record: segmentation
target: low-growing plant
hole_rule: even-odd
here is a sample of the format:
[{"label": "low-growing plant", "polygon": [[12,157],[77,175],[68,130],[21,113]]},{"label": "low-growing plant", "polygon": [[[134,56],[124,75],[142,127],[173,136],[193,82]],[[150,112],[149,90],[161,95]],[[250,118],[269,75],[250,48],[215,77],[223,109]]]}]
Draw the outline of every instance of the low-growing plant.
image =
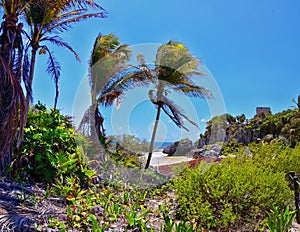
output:
[{"label": "low-growing plant", "polygon": [[128,227],[131,229],[138,228],[143,231],[144,231],[148,228],[146,226],[147,220],[145,219],[146,213],[147,215],[149,211],[147,209],[143,208],[142,207],[140,212],[138,212],[134,205],[130,205],[129,209],[125,214],[128,223]]},{"label": "low-growing plant", "polygon": [[290,230],[292,223],[296,216],[296,211],[290,211],[289,207],[288,206],[284,209],[280,209],[279,207],[274,207],[273,211],[272,209],[271,212],[272,213],[268,213],[267,212],[268,216],[267,224],[270,231],[271,232],[287,232]]},{"label": "low-growing plant", "polygon": [[175,223],[172,219],[168,214],[169,213],[163,212],[164,226],[164,228],[161,224],[160,228],[160,231],[163,232],[172,232],[175,225]]},{"label": "low-growing plant", "polygon": [[197,231],[197,227],[194,223],[194,225],[192,225],[185,221],[180,221],[179,223],[175,224],[175,232],[192,232]]}]

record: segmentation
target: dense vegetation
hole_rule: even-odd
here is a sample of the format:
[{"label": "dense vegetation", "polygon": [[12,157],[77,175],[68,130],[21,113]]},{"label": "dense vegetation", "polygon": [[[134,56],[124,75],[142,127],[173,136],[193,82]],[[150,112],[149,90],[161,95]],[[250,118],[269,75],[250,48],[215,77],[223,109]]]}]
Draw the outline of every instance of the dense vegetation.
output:
[{"label": "dense vegetation", "polygon": [[[293,193],[290,189],[286,174],[292,169],[300,175],[300,144],[291,147],[281,139],[260,143],[252,143],[247,146],[241,144],[235,147],[235,155],[224,159],[220,164],[208,163],[202,163],[195,169],[186,168],[176,177],[170,180],[153,171],[140,169],[139,156],[130,156],[146,150],[148,144],[134,136],[123,135],[117,138],[110,138],[109,152],[105,156],[105,151],[93,146],[92,142],[75,133],[69,117],[63,116],[55,109],[47,110],[43,105],[39,104],[30,110],[25,130],[24,141],[20,149],[15,151],[17,155],[9,174],[15,179],[23,182],[34,181],[48,183],[47,188],[48,196],[58,197],[62,200],[66,215],[65,219],[53,215],[47,218],[47,223],[36,221],[36,229],[41,230],[47,227],[62,231],[72,230],[77,231],[105,231],[111,228],[123,228],[129,231],[223,231],[242,229],[259,230],[265,230],[277,221],[288,224],[289,220],[294,218],[294,213],[286,207],[293,207]],[[36,204],[46,196],[34,196],[35,200],[30,200],[30,205]],[[29,197],[25,197],[23,204],[27,206]],[[286,220],[280,219],[285,209]],[[85,150],[91,155],[88,160]],[[126,149],[132,146],[131,153]],[[116,140],[122,145],[118,147]]]},{"label": "dense vegetation", "polygon": [[268,142],[274,139],[280,139],[287,145],[294,147],[300,138],[300,114],[299,109],[290,109],[274,114],[266,114],[256,115],[252,119],[247,119],[244,114],[235,117],[229,114],[226,114],[214,117],[208,121],[205,133],[200,138],[198,142],[198,146],[201,147],[208,144],[219,142],[224,142],[224,149],[229,145],[232,149],[236,148],[240,145],[247,145],[253,142]]},{"label": "dense vegetation", "polygon": [[[84,122],[90,126],[86,136],[75,132],[70,117],[64,116],[56,108],[58,97],[58,84],[61,68],[46,42],[66,48],[79,58],[74,49],[60,37],[59,33],[66,31],[72,24],[91,17],[104,18],[105,11],[92,0],[52,1],[1,0],[1,6],[4,12],[0,32],[0,177],[5,176],[1,182],[0,203],[0,231],[24,231],[30,225],[32,230],[43,231],[50,229],[57,231],[110,231],[116,228],[125,231],[159,231],[163,232],[255,230],[288,231],[296,212],[288,210],[293,206],[293,199],[286,174],[292,170],[300,175],[300,95],[296,109],[290,109],[274,114],[260,114],[249,120],[243,115],[235,117],[228,114],[217,116],[208,121],[206,133],[199,138],[199,148],[217,142],[223,145],[222,155],[228,156],[219,163],[202,163],[192,170],[188,165],[177,177],[170,179],[151,169],[144,170],[142,153],[149,152],[146,168],[149,166],[161,110],[180,128],[185,129],[184,120],[196,126],[169,97],[170,90],[192,97],[211,97],[210,92],[192,81],[191,76],[203,74],[197,70],[199,61],[182,43],[171,41],[158,47],[154,68],[147,65],[141,53],[137,56],[138,66],[128,64],[132,52],[127,44],[121,44],[115,35],[100,35],[96,38],[90,62],[90,76],[92,103]],[[149,99],[157,109],[156,122],[150,143],[130,135],[106,137],[100,106],[118,105],[121,99],[132,86],[150,86]],[[41,103],[31,107],[33,81],[37,54],[49,56],[48,70],[54,81],[56,91],[53,109],[48,110]],[[56,207],[52,200],[59,200],[60,206]],[[100,12],[90,13],[91,8]]]},{"label": "dense vegetation", "polygon": [[81,150],[77,145],[75,139],[75,133],[70,118],[61,115],[59,111],[55,109],[47,110],[46,107],[39,103],[28,112],[27,120],[27,124],[24,130],[24,135],[22,145],[20,148],[15,150],[16,156],[11,168],[13,178],[26,179],[33,181],[51,183],[57,180],[65,181],[68,177],[73,176],[77,178],[83,183],[95,173],[87,167],[87,160]]},{"label": "dense vegetation", "polygon": [[248,147],[240,147],[235,157],[229,157],[223,160],[222,164],[202,164],[196,170],[188,169],[179,176],[174,182],[175,191],[177,195],[177,200],[180,206],[177,212],[178,217],[196,221],[203,226],[215,231],[219,228],[224,229],[229,228],[233,229],[246,228],[253,230],[266,228],[266,219],[267,213],[275,206],[283,208],[292,203],[292,191],[288,188],[287,173],[291,170],[300,171],[300,146],[298,145],[293,149],[288,148],[280,142],[274,142],[270,144],[252,144]]}]

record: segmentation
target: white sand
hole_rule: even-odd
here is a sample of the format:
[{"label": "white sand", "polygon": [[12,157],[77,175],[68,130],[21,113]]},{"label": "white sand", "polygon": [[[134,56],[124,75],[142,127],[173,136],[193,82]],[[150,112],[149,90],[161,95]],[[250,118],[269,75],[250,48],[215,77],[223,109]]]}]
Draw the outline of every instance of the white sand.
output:
[{"label": "white sand", "polygon": [[[193,159],[193,158],[185,156],[168,156],[168,155],[163,153],[161,149],[160,151],[157,151],[153,152],[150,164],[150,166],[159,166],[172,164],[184,162],[187,162]],[[148,154],[145,154],[145,158],[147,158]]]}]

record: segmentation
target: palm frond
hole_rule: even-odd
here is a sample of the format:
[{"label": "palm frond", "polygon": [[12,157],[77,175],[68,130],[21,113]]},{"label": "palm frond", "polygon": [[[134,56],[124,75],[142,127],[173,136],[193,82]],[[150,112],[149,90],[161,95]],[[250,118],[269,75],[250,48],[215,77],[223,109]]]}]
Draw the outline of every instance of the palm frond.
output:
[{"label": "palm frond", "polygon": [[77,5],[81,7],[85,7],[87,6],[98,9],[105,11],[104,8],[103,8],[99,5],[93,0],[70,0],[69,3],[70,1],[70,5],[77,6]]},{"label": "palm frond", "polygon": [[40,40],[42,41],[39,42],[48,41],[56,45],[67,49],[72,52],[77,60],[80,61],[80,57],[78,53],[67,43],[61,40],[63,39],[58,36],[53,36],[55,37],[46,37]]},{"label": "palm frond", "polygon": [[[116,76],[112,77],[104,87],[100,94],[100,99],[99,103],[101,103],[107,106],[112,105],[113,101],[119,98],[126,93],[125,92],[129,90],[130,89],[140,86],[148,86],[150,82],[145,73],[145,70],[141,69],[135,69],[131,67],[128,68],[123,70],[119,72]],[[104,101],[109,100],[107,103]]]},{"label": "palm frond", "polygon": [[97,63],[98,61],[114,52],[120,45],[119,38],[113,34],[103,35],[100,33],[99,33],[94,43],[93,50],[89,64],[90,64],[90,68],[91,67]]},{"label": "palm frond", "polygon": [[99,13],[94,13],[86,14],[74,17],[75,18],[68,19],[58,23],[54,24],[49,24],[49,26],[45,28],[41,34],[41,36],[44,36],[46,34],[58,31],[61,32],[62,32],[70,28],[71,28],[72,24],[79,22],[85,19],[92,18],[106,18],[107,16],[105,12],[97,12]]},{"label": "palm frond", "polygon": [[[61,13],[58,10],[57,14],[52,17],[50,17],[47,21],[43,20],[44,22],[45,23],[41,23],[42,27],[43,27],[43,31],[47,30],[47,29],[64,21],[65,20],[69,19],[73,17],[76,17],[85,13],[86,11],[87,13],[87,9],[78,9],[74,10]],[[48,14],[51,14],[51,10],[53,9],[49,9],[48,12]],[[58,29],[57,31],[64,31],[59,29]],[[66,28],[67,30],[67,27]]]},{"label": "palm frond", "polygon": [[197,85],[190,80],[182,80],[182,82],[181,83],[171,87],[171,89],[175,91],[183,94],[190,97],[206,98],[210,99],[214,97],[213,96],[211,92],[205,88]]},{"label": "palm frond", "polygon": [[52,53],[48,48],[47,46],[43,46],[44,49],[47,50],[49,56],[48,63],[47,72],[52,75],[53,81],[54,79],[56,94],[55,92],[54,108],[56,108],[59,94],[59,88],[58,83],[60,75],[61,67],[59,63],[55,58]]},{"label": "palm frond", "polygon": [[[92,101],[95,101],[97,95],[98,95],[102,92],[103,94],[103,89],[108,87],[110,81],[112,77],[114,77],[119,73],[123,72],[129,66],[125,63],[127,62],[127,58],[121,57],[114,53],[112,56],[108,55],[99,60],[98,62],[89,69],[90,83],[91,87]],[[116,57],[114,56],[117,55]]]},{"label": "palm frond", "polygon": [[184,119],[186,120],[193,125],[198,128],[198,124],[187,117],[184,113],[184,111],[171,100],[163,96],[162,97],[161,101],[162,103],[162,108],[163,110],[174,123],[180,128],[182,128],[188,131],[189,131],[184,125]]}]

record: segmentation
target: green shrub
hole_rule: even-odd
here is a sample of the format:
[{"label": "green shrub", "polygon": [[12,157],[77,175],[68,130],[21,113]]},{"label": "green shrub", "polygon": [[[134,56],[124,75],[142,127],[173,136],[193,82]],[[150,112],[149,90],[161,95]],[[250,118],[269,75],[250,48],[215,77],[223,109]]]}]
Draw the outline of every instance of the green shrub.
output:
[{"label": "green shrub", "polygon": [[290,191],[286,177],[287,170],[293,167],[293,162],[299,163],[299,145],[293,150],[286,148],[277,143],[269,145],[257,145],[250,150],[253,154],[253,158],[241,151],[236,158],[227,158],[220,164],[214,164],[210,166],[207,164],[202,164],[194,170],[188,169],[179,176],[174,182],[174,187],[176,191],[179,208],[176,215],[181,219],[195,220],[201,225],[209,229],[229,228],[234,229],[243,227],[251,229],[266,228],[266,213],[275,206],[283,208],[293,200],[292,191]]},{"label": "green shrub", "polygon": [[62,116],[58,110],[52,108],[49,112],[44,106],[39,103],[29,111],[26,126],[24,130],[24,136],[22,145],[15,153],[16,155],[12,170],[12,175],[17,178],[29,178],[32,180],[40,182],[53,182],[56,178],[63,181],[67,176],[74,175],[83,181],[94,174],[87,166],[85,158],[81,149],[77,145],[74,138],[76,136],[69,117]]},{"label": "green shrub", "polygon": [[[252,162],[262,169],[269,169],[270,172],[280,172],[287,173],[290,171],[295,171],[299,176],[300,172],[300,143],[296,144],[295,148],[290,148],[280,141],[275,140],[270,143],[260,144],[255,143],[249,144],[250,151],[253,155]],[[238,158],[240,159],[235,159],[235,162],[243,161],[242,156],[246,156],[245,149],[247,147],[242,147],[239,151]],[[225,162],[232,162],[232,159],[229,159]]]}]

